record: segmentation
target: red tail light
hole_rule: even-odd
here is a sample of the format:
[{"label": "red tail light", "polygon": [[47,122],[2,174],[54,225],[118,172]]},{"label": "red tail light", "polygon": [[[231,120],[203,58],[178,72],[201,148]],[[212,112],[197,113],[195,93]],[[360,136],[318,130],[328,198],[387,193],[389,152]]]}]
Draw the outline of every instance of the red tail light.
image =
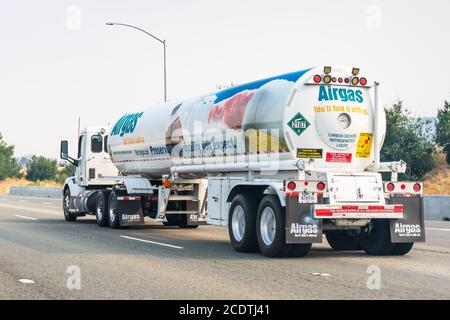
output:
[{"label": "red tail light", "polygon": [[395,189],[395,185],[392,183],[388,183],[387,186],[386,185],[388,191],[393,191]]},{"label": "red tail light", "polygon": [[319,182],[317,185],[317,190],[322,191],[325,189],[325,184],[323,182]]},{"label": "red tail light", "polygon": [[287,185],[288,190],[292,191],[295,190],[296,186],[296,183],[292,181],[290,181]]},{"label": "red tail light", "polygon": [[419,183],[415,183],[417,184],[414,184],[413,189],[415,192],[420,192],[421,190],[421,185]]}]

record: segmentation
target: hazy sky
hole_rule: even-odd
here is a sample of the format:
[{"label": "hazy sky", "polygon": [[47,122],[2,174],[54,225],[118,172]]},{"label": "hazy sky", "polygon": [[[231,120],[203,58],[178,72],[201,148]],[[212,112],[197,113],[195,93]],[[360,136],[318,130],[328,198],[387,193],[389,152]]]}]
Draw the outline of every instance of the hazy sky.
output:
[{"label": "hazy sky", "polygon": [[382,82],[382,105],[391,104],[400,98],[415,115],[432,116],[450,95],[450,18],[450,0],[410,1],[366,1],[238,0],[215,1],[173,0],[41,0],[37,1],[0,0],[0,130],[7,142],[16,145],[16,155],[41,154],[56,158],[59,151],[59,140],[69,137],[71,153],[75,155],[75,145],[77,118],[81,116],[82,126],[107,124],[121,114],[160,102],[163,98],[162,45],[139,31],[123,27],[106,26],[104,22],[111,21],[137,25],[167,40],[168,78],[168,99],[188,98],[216,90],[217,83],[240,83],[322,64],[359,66],[370,78]]}]

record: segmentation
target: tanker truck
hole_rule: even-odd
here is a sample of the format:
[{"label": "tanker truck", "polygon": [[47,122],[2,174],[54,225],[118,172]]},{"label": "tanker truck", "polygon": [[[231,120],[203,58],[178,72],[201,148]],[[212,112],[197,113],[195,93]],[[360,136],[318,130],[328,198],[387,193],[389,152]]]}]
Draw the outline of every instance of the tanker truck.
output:
[{"label": "tanker truck", "polygon": [[69,157],[67,140],[61,141],[60,157],[76,166],[75,175],[66,180],[63,190],[63,208],[65,221],[73,221],[85,215],[95,215],[98,226],[118,229],[144,224],[145,217],[172,227],[195,228],[202,224],[227,226],[232,247],[239,252],[259,251],[267,257],[306,256],[313,243],[321,243],[324,235],[333,250],[362,250],[371,255],[403,255],[409,252],[415,242],[425,241],[421,182],[398,180],[398,175],[406,171],[405,161],[380,162],[380,152],[386,132],[384,109],[379,107],[378,96],[379,84],[366,76],[359,68],[320,66],[231,87],[192,99],[169,102],[126,114],[107,126],[85,128],[78,137],[78,157]]}]

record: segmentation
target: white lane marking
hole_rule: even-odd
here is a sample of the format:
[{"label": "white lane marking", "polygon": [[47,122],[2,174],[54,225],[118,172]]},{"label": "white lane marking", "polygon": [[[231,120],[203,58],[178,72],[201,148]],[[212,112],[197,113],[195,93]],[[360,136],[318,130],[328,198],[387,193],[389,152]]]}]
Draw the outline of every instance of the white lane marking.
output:
[{"label": "white lane marking", "polygon": [[40,204],[47,205],[53,205],[53,203],[47,202],[43,202]]},{"label": "white lane marking", "polygon": [[37,218],[29,217],[21,215],[15,215],[13,216],[25,219],[34,220],[39,220]]},{"label": "white lane marking", "polygon": [[164,246],[177,249],[183,249],[183,247],[167,244],[158,242],[141,239],[127,236],[121,235],[119,236],[126,239],[133,240],[147,243],[154,244]]},{"label": "white lane marking", "polygon": [[450,231],[450,229],[440,228],[425,228],[426,230],[441,231]]},{"label": "white lane marking", "polygon": [[27,279],[19,279],[18,281],[25,284],[34,284],[35,282],[33,280]]},{"label": "white lane marking", "polygon": [[315,273],[311,273],[311,275],[315,276],[330,277],[330,274],[326,273],[325,273],[313,272]]}]

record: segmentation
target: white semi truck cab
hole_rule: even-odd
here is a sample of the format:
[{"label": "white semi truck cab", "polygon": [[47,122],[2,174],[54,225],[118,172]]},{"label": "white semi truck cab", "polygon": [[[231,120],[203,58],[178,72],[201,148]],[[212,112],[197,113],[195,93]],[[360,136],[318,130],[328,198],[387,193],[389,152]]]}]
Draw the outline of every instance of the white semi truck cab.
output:
[{"label": "white semi truck cab", "polygon": [[[380,153],[385,133],[384,111],[378,107],[378,83],[372,82],[357,68],[322,66],[281,75],[225,89],[205,96],[172,102],[125,114],[110,127],[90,127],[80,133],[77,158],[69,157],[67,141],[61,141],[61,157],[76,166],[76,174],[65,181],[63,206],[65,219],[71,221],[88,214],[96,215],[98,226],[120,228],[144,224],[144,216],[171,226],[193,228],[205,223],[227,226],[232,246],[239,252],[259,251],[270,257],[307,255],[313,243],[321,243],[323,233],[334,250],[362,250],[372,255],[402,255],[408,253],[415,242],[425,241],[422,195],[422,183],[398,181],[398,175],[406,170],[404,161],[380,162]],[[389,173],[390,179],[382,181],[382,172]]]}]

